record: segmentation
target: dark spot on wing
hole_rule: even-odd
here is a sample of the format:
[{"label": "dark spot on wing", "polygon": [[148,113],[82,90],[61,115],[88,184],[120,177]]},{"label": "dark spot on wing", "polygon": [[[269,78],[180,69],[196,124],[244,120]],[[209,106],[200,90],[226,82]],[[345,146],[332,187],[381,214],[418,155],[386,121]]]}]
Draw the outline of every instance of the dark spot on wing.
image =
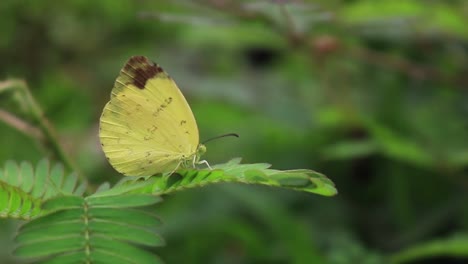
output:
[{"label": "dark spot on wing", "polygon": [[168,105],[172,103],[172,97],[169,97],[163,101],[165,102],[163,103],[153,112],[153,116],[156,117],[158,116],[160,112],[164,110]]},{"label": "dark spot on wing", "polygon": [[188,122],[185,120],[181,120],[180,124],[181,126],[186,124]]},{"label": "dark spot on wing", "polygon": [[147,129],[148,132],[153,133],[158,129],[157,126],[153,125],[152,127]]},{"label": "dark spot on wing", "polygon": [[137,88],[142,89],[145,87],[147,80],[152,78],[159,73],[164,71],[162,68],[145,57],[143,56],[132,56],[129,60],[122,70],[128,73],[133,77],[133,83]]}]

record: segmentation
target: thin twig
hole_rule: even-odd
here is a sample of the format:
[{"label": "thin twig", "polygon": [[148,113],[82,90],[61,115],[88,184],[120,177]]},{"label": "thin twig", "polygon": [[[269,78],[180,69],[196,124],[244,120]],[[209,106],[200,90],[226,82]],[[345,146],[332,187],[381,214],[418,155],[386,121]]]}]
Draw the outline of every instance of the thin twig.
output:
[{"label": "thin twig", "polygon": [[290,40],[292,44],[296,45],[300,43],[304,37],[298,32],[297,27],[292,16],[286,7],[286,4],[280,2],[278,3],[280,11],[283,17],[285,18],[286,22],[288,39]]},{"label": "thin twig", "polygon": [[0,92],[6,91],[7,90],[12,89],[16,86],[18,86],[20,81],[18,80],[8,80],[0,82]]},{"label": "thin twig", "polygon": [[39,141],[43,141],[44,137],[40,130],[37,128],[33,126],[22,120],[18,117],[5,110],[0,108],[0,121],[2,121],[8,125],[16,129],[22,133],[35,139]]},{"label": "thin twig", "polygon": [[436,69],[416,64],[403,58],[393,56],[383,53],[369,50],[369,49],[356,48],[356,49],[351,50],[350,54],[354,56],[360,60],[365,61],[369,63],[383,67],[387,67],[402,72],[415,79],[423,80],[428,79],[436,79],[445,80],[444,75],[443,77],[437,69]]}]

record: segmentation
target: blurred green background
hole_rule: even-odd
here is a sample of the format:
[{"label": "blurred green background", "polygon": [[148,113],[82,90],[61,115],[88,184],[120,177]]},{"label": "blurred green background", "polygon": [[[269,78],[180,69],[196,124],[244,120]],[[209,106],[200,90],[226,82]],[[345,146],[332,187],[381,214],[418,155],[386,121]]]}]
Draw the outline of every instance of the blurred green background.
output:
[{"label": "blurred green background", "polygon": [[[160,64],[176,81],[189,102],[197,120],[202,140],[224,133],[237,132],[241,137],[210,142],[205,157],[212,165],[239,156],[247,163],[268,161],[277,169],[310,168],[324,173],[336,183],[340,195],[330,198],[264,187],[224,184],[186,191],[166,197],[158,212],[165,224],[159,229],[169,245],[156,251],[168,263],[386,263],[390,261],[410,263],[468,263],[468,120],[468,1],[343,0],[291,1],[178,0],[174,1],[138,0],[103,1],[1,0],[0,5],[0,79],[21,78],[26,81],[60,135],[63,145],[91,182],[117,181],[121,176],[107,164],[98,141],[98,121],[119,70],[131,55],[145,55]],[[48,155],[47,151],[31,138],[0,121],[0,164],[9,159],[35,162]],[[15,263],[9,256],[15,224],[11,221],[1,221],[0,263]],[[12,95],[4,92],[0,96],[0,109],[23,118]]]}]

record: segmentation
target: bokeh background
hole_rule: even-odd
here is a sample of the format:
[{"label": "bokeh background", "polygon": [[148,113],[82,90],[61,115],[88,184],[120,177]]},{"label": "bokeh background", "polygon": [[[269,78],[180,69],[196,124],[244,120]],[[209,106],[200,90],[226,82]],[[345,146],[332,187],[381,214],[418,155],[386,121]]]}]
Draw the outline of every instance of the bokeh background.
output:
[{"label": "bokeh background", "polygon": [[[277,169],[309,168],[324,173],[336,183],[340,195],[331,198],[264,187],[229,184],[221,184],[182,192],[166,197],[158,212],[165,223],[159,230],[168,242],[166,247],[157,249],[157,253],[168,263],[386,263],[391,261],[405,263],[468,263],[468,120],[468,1],[341,0],[291,1],[177,0],[173,1],[139,0],[64,1],[2,0],[0,4],[0,79],[17,78],[26,80],[32,92],[59,133],[64,147],[91,182],[117,181],[121,176],[108,165],[98,144],[97,129],[101,109],[108,100],[113,83],[124,62],[132,55],[145,55],[160,64],[176,81],[189,102],[196,117],[202,140],[224,133],[235,132],[242,136],[210,142],[205,158],[213,165],[240,156],[246,163],[269,162]],[[35,162],[48,155],[47,149],[5,123],[0,121],[0,164],[9,159]],[[0,263],[15,263],[9,256],[15,224],[10,221],[0,221]],[[22,117],[9,93],[1,92],[0,109]]]}]

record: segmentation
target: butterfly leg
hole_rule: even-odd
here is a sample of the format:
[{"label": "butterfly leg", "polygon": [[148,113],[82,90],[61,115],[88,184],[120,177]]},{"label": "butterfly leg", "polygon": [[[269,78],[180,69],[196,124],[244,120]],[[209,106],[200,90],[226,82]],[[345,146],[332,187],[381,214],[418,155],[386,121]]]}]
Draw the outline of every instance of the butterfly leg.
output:
[{"label": "butterfly leg", "polygon": [[194,155],[192,161],[192,167],[195,168],[196,168],[196,164],[198,164],[197,157],[197,155]]},{"label": "butterfly leg", "polygon": [[201,161],[199,160],[200,156],[198,155],[194,155],[192,162],[193,169],[194,168],[196,168],[196,165],[203,164],[204,164],[211,170],[212,170],[211,166],[209,164],[206,160],[201,160]]},{"label": "butterfly leg", "polygon": [[171,175],[178,170],[181,164],[181,162],[177,163],[179,164],[167,175],[170,176]]},{"label": "butterfly leg", "polygon": [[202,160],[196,163],[199,164],[204,164],[211,170],[213,170],[209,164],[206,160]]}]

